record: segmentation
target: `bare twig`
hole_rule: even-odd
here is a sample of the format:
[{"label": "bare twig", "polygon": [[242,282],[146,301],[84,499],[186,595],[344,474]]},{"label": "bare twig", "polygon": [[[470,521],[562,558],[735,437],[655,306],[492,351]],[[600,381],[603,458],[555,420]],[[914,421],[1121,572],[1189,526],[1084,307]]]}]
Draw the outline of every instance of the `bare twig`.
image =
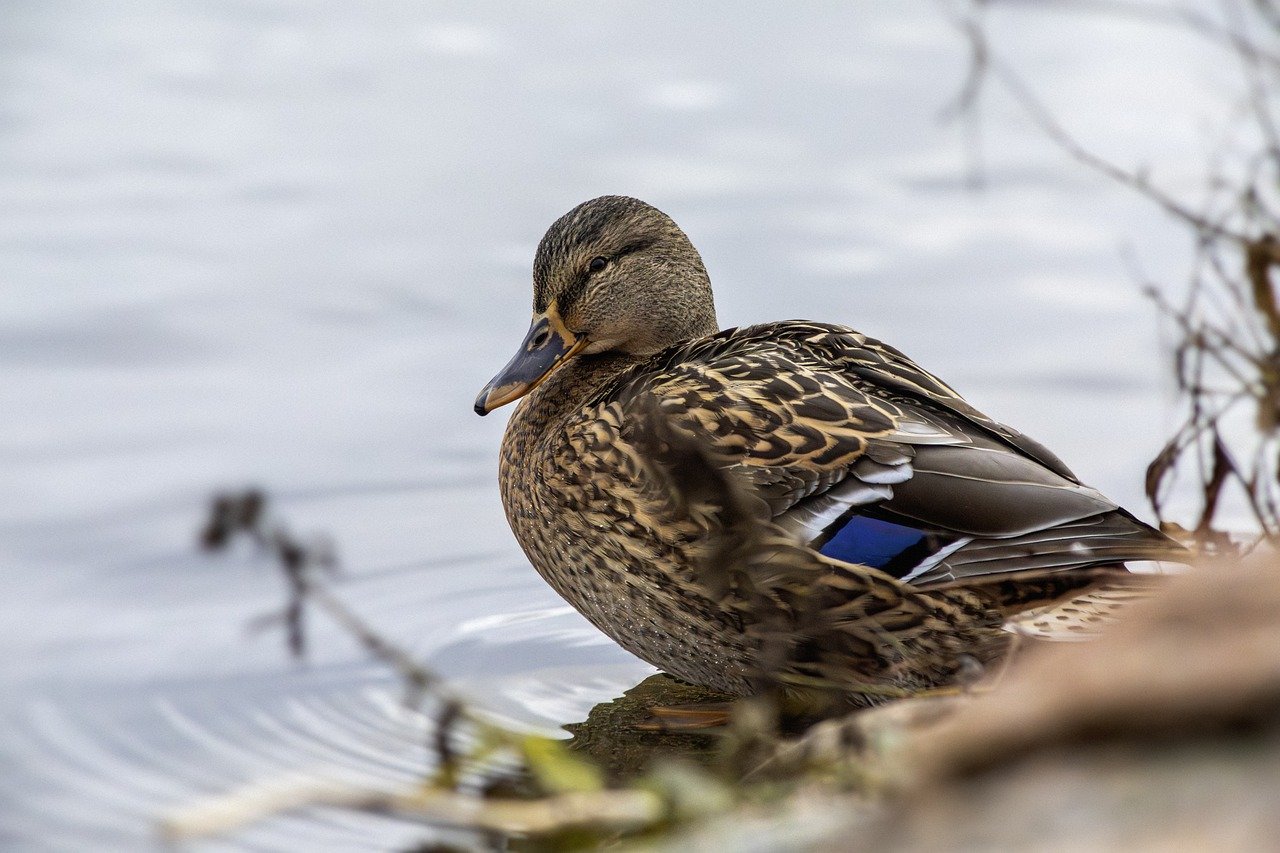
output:
[{"label": "bare twig", "polygon": [[504,836],[541,835],[586,827],[599,827],[617,831],[652,825],[665,818],[666,802],[657,792],[640,789],[571,792],[530,800],[500,798],[484,799],[435,788],[391,790],[369,789],[302,775],[252,783],[239,789],[192,804],[170,815],[160,826],[160,834],[165,841],[180,841],[228,833],[283,811],[306,806],[330,806],[393,816],[444,827],[499,834]]},{"label": "bare twig", "polygon": [[[953,19],[971,49],[971,67],[954,105],[959,111],[976,109],[981,85],[994,79],[1045,135],[1076,162],[1142,195],[1189,228],[1197,249],[1198,261],[1183,305],[1174,305],[1155,285],[1144,288],[1161,313],[1175,323],[1180,337],[1173,348],[1174,376],[1186,401],[1186,418],[1147,468],[1146,492],[1157,515],[1165,522],[1166,496],[1184,463],[1193,463],[1200,488],[1196,530],[1202,541],[1224,541],[1214,530],[1228,485],[1238,485],[1245,504],[1265,537],[1280,539],[1280,493],[1275,460],[1280,452],[1280,310],[1272,275],[1280,263],[1280,225],[1270,203],[1280,171],[1280,134],[1272,111],[1280,85],[1280,52],[1274,43],[1280,35],[1280,18],[1273,4],[1257,0],[1251,13],[1232,0],[1223,0],[1224,23],[1200,11],[1109,0],[1077,0],[1058,8],[1121,15],[1179,26],[1236,56],[1243,70],[1244,112],[1250,119],[1260,148],[1247,157],[1243,177],[1216,173],[1210,182],[1217,200],[1197,210],[1166,192],[1142,172],[1124,169],[1084,146],[1047,108],[1020,76],[998,56],[982,29],[978,13],[990,4],[975,2],[973,15]],[[1257,434],[1245,437],[1225,428],[1223,417],[1243,399],[1254,403]],[[1269,26],[1249,28],[1261,16]]]}]

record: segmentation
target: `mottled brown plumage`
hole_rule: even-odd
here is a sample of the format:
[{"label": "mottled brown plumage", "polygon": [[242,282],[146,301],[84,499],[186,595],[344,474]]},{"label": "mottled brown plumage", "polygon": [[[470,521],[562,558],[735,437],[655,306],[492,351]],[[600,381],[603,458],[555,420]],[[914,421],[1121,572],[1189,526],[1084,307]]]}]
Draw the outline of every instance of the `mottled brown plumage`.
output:
[{"label": "mottled brown plumage", "polygon": [[[551,226],[534,259],[535,321],[520,353],[480,396],[480,413],[527,393],[507,427],[500,468],[501,495],[513,530],[536,570],[569,602],[625,648],[678,677],[729,693],[750,694],[770,682],[862,700],[948,683],[972,661],[990,661],[1006,647],[1008,618],[1125,576],[1121,561],[1177,558],[1180,548],[1085,485],[1043,446],[985,416],[899,351],[847,328],[796,320],[717,332],[709,280],[696,250],[670,218],[634,198],[603,197],[578,206]],[[863,549],[882,530],[909,543],[899,551],[874,554],[879,569],[840,558]]]}]

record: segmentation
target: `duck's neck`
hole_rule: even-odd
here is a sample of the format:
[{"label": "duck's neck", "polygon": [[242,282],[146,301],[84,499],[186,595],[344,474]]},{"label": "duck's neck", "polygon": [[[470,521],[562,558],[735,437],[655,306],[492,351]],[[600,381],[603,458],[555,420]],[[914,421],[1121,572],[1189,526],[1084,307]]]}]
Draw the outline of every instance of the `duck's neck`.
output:
[{"label": "duck's neck", "polygon": [[522,455],[532,450],[532,442],[547,434],[547,429],[582,407],[590,397],[611,379],[643,359],[619,353],[606,353],[598,355],[576,357],[555,371],[519,404],[507,428],[511,435],[520,437],[514,444],[513,450]]}]

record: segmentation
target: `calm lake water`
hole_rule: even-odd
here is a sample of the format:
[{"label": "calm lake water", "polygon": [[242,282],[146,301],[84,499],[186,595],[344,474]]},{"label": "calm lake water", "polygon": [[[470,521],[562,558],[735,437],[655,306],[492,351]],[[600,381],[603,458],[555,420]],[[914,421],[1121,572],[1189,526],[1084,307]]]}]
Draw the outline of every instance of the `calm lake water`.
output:
[{"label": "calm lake water", "polygon": [[[1102,490],[1143,514],[1141,476],[1176,414],[1153,308],[1139,294],[1141,278],[1181,287],[1190,259],[1187,236],[1146,202],[1073,164],[993,89],[975,123],[941,118],[966,75],[966,45],[940,5],[893,2],[751,9],[724,2],[590,4],[239,2],[107,4],[25,0],[9,4],[0,33],[0,567],[0,846],[25,849],[137,849],[169,810],[247,782],[297,772],[362,781],[413,780],[422,770],[422,721],[399,708],[395,682],[319,616],[307,664],[288,661],[279,631],[247,627],[283,601],[280,578],[247,549],[221,559],[197,555],[193,536],[213,489],[261,484],[296,531],[330,534],[346,569],[336,588],[353,608],[511,721],[549,732],[651,673],[572,613],[530,570],[505,525],[494,480],[505,412],[480,421],[470,410],[476,391],[514,350],[528,321],[530,258],[546,225],[578,201],[608,192],[640,196],[672,214],[705,255],[724,326],[795,317],[843,322],[890,341],[954,384],[980,407],[1042,440]],[[1085,144],[1195,201],[1204,191],[1204,161],[1225,136],[1236,71],[1171,27],[1026,5],[993,10],[994,41]],[[419,826],[313,808],[192,846],[202,850],[395,849],[425,837]]]}]

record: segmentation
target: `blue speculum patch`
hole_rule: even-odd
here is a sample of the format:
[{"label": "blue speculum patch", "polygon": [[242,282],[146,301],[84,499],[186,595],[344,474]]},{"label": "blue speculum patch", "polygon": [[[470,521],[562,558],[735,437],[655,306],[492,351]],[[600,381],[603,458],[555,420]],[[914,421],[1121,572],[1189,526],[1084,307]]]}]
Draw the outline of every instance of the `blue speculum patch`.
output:
[{"label": "blue speculum patch", "polygon": [[927,534],[915,528],[877,519],[854,515],[820,548],[820,553],[831,558],[878,568],[882,568],[909,549],[920,544]]}]

